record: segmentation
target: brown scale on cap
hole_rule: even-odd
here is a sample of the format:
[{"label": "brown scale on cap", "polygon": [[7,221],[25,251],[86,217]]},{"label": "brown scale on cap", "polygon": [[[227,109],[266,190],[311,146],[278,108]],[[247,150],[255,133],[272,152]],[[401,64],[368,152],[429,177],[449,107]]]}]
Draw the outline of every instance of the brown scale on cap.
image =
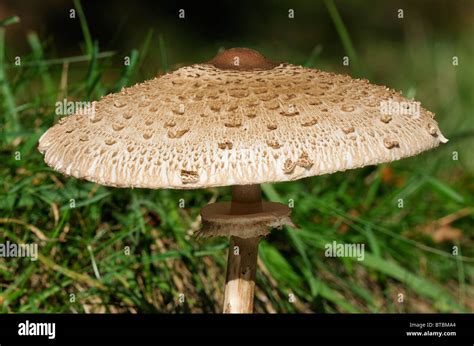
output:
[{"label": "brown scale on cap", "polygon": [[220,69],[227,70],[249,71],[258,69],[261,70],[270,70],[277,66],[278,64],[267,59],[257,51],[246,48],[231,48],[220,53],[207,64],[209,64]]},{"label": "brown scale on cap", "polygon": [[287,181],[401,159],[435,147],[447,141],[440,131],[432,113],[420,107],[420,114],[416,116],[383,113],[379,106],[383,101],[409,102],[398,93],[385,87],[371,84],[367,81],[284,63],[280,64],[272,62],[253,50],[238,48],[219,53],[211,62],[184,67],[175,71],[104,97],[95,103],[95,114],[77,114],[63,118],[40,138],[39,149],[45,156],[46,163],[62,173],[106,185],[122,187],[165,188],[199,188],[213,186],[256,184],[267,182]]}]

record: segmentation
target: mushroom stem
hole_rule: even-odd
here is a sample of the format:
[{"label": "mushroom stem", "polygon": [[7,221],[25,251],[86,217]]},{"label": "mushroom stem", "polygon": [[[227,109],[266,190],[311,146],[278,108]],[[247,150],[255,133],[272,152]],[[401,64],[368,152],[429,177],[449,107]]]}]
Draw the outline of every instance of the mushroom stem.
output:
[{"label": "mushroom stem", "polygon": [[260,185],[238,185],[232,187],[232,195],[231,208],[230,213],[234,215],[250,214],[260,212],[263,210],[262,205],[261,193],[261,189]]},{"label": "mushroom stem", "polygon": [[[224,313],[252,313],[254,296],[256,270],[257,262],[259,237],[243,238],[231,236],[228,254],[228,260],[224,304]],[[249,185],[245,186],[232,186],[232,193],[231,214],[238,215],[257,213],[262,211],[262,207],[261,190],[260,185]]]}]

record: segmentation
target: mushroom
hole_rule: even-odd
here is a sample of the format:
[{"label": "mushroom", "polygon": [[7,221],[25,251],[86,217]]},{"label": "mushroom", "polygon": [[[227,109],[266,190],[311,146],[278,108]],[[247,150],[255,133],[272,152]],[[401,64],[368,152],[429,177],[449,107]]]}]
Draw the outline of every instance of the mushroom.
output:
[{"label": "mushroom", "polygon": [[201,210],[203,225],[200,236],[230,236],[230,244],[225,292],[224,312],[252,312],[259,239],[272,229],[291,224],[290,208],[282,204],[262,201],[260,183],[288,181],[392,161],[418,154],[448,141],[440,131],[432,113],[420,107],[419,114],[406,115],[400,108],[387,107],[389,111],[395,109],[401,113],[384,111],[383,103],[410,103],[394,90],[350,77],[268,60],[256,51],[244,48],[234,48],[222,52],[209,62],[183,67],[175,71],[104,97],[96,103],[93,114],[76,114],[62,119],[39,139],[39,149],[48,165],[63,174],[114,187],[193,189],[232,185],[232,201],[208,205]]}]

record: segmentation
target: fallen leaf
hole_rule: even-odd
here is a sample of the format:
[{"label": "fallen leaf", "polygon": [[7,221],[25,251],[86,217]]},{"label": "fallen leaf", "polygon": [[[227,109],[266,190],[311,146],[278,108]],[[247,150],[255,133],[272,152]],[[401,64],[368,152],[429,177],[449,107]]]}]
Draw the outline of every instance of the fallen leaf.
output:
[{"label": "fallen leaf", "polygon": [[460,229],[447,225],[436,229],[432,234],[431,236],[433,240],[435,243],[450,242],[457,241],[461,240],[462,236],[462,232]]}]

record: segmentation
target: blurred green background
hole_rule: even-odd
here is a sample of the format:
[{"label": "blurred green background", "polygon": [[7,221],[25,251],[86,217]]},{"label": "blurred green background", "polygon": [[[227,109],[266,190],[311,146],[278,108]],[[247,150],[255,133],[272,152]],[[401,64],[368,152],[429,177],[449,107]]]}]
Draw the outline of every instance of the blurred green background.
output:
[{"label": "blurred green background", "polygon": [[[193,235],[199,228],[199,208],[212,201],[230,199],[230,188],[190,191],[113,189],[61,176],[47,167],[36,149],[39,136],[59,118],[55,113],[56,100],[96,100],[103,95],[188,64],[210,60],[221,48],[242,47],[254,48],[273,59],[367,79],[402,91],[405,96],[414,97],[435,114],[448,143],[421,155],[395,163],[263,187],[266,199],[283,202],[294,201],[294,221],[300,228],[272,232],[260,245],[255,308],[256,312],[474,312],[473,200],[474,192],[474,84],[474,1],[252,1],[204,3],[141,1],[18,1],[6,0],[0,6],[0,242],[34,242],[40,244],[40,260],[0,258],[0,312],[221,312],[228,241],[224,239],[198,240]],[[324,257],[324,245],[334,240],[341,243],[366,243],[366,260]],[[349,66],[343,66],[343,56],[351,57]],[[403,208],[397,207],[400,197],[404,202]],[[180,9],[184,9],[184,18],[179,18]],[[186,208],[178,207],[182,198]],[[69,208],[73,198],[76,208]],[[127,56],[131,63],[123,65]]]}]

